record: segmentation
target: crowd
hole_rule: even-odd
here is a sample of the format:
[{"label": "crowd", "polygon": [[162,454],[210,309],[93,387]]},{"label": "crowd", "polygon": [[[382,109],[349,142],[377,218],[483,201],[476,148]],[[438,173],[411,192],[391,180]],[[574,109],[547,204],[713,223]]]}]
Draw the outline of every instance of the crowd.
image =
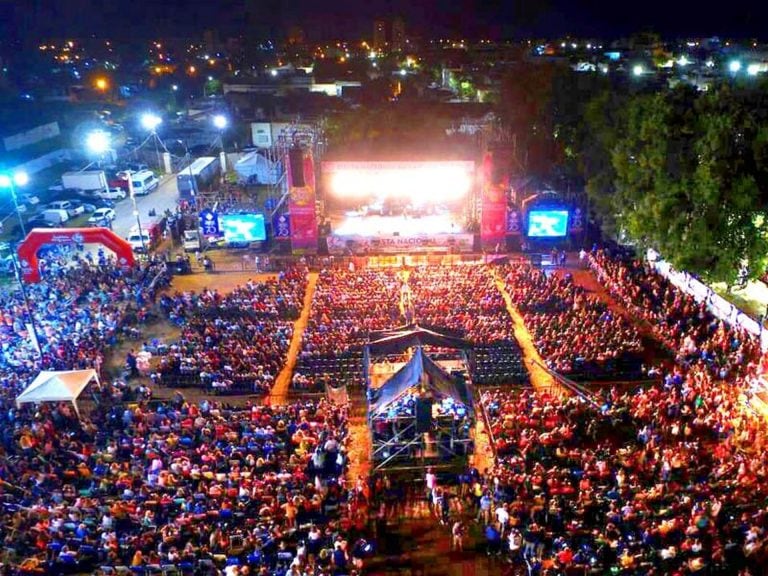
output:
[{"label": "crowd", "polygon": [[325,384],[337,385],[342,384],[362,385],[362,347],[368,340],[369,332],[395,327],[403,323],[399,302],[402,283],[396,272],[389,270],[363,270],[325,269],[320,274],[313,299],[309,321],[304,333],[296,372],[292,383],[293,387],[304,390],[322,390]]},{"label": "crowd", "polygon": [[305,401],[278,407],[250,406],[235,408],[212,402],[192,404],[180,399],[151,408],[143,404],[119,406],[79,421],[64,406],[46,405],[36,410],[15,410],[6,403],[0,413],[4,431],[0,475],[3,482],[3,544],[19,558],[34,558],[24,563],[27,573],[93,573],[102,566],[126,566],[139,575],[152,567],[171,566],[197,573],[256,574],[350,574],[353,569],[353,548],[348,539],[360,526],[354,501],[348,501],[344,481],[346,461],[346,411],[326,402]]},{"label": "crowd", "polygon": [[494,384],[527,383],[528,375],[522,361],[522,354],[514,335],[514,327],[503,298],[496,286],[493,277],[484,266],[467,265],[451,267],[424,267],[413,270],[408,279],[415,318],[419,324],[446,329],[470,341],[474,346],[475,363],[472,377],[476,384]]},{"label": "crowd", "polygon": [[528,391],[490,391],[483,394],[498,455],[496,467],[481,478],[476,506],[490,546],[494,551],[501,541],[515,562],[529,561],[535,573],[579,571],[638,574],[762,574],[768,550],[766,427],[763,415],[753,412],[743,397],[760,352],[754,338],[717,321],[698,306],[688,308],[689,318],[682,314],[687,299],[640,265],[630,272],[626,264],[599,252],[595,261],[618,279],[612,287],[615,295],[630,294],[654,307],[653,314],[675,352],[675,363],[661,383],[622,393],[613,389],[593,398],[551,396]]},{"label": "crowd", "polygon": [[[106,348],[114,344],[123,335],[140,333],[140,325],[151,316],[157,289],[165,284],[164,263],[153,260],[139,264],[132,270],[125,270],[117,266],[113,259],[101,258],[97,264],[75,254],[47,253],[43,281],[25,285],[29,313],[22,294],[14,285],[0,292],[0,309],[3,315],[0,330],[0,389],[4,395],[14,396],[27,385],[40,369],[55,370],[91,368],[101,371]],[[40,353],[30,337],[36,335]]]},{"label": "crowd", "polygon": [[210,392],[267,393],[283,365],[293,332],[293,324],[301,311],[307,283],[306,267],[296,266],[279,273],[276,279],[263,282],[248,281],[225,295],[215,290],[206,289],[200,293],[187,292],[161,296],[159,304],[170,320],[181,327],[180,339],[161,352],[157,378],[164,385],[175,387],[194,385],[201,386]]},{"label": "crowd", "polygon": [[642,345],[637,329],[622,317],[614,313],[596,296],[588,293],[574,282],[570,275],[546,272],[526,264],[517,264],[500,267],[510,297],[523,316],[537,348],[548,366],[558,372],[574,378],[597,379],[629,379],[641,376]]},{"label": "crowd", "polygon": [[510,317],[507,313],[504,301],[491,276],[483,266],[460,266],[423,267],[412,270],[408,280],[411,288],[415,317],[421,325],[442,327],[459,334],[474,344],[490,344],[508,338],[513,331],[513,325]]},{"label": "crowd", "polygon": [[[650,265],[622,252],[613,256],[604,249],[591,251],[587,256],[588,264],[609,293],[628,309],[633,316],[646,323],[653,331],[656,337],[678,356],[678,360],[683,360],[687,357],[699,355],[706,359],[719,370],[730,371],[742,364],[744,357],[755,355],[758,342],[718,321],[707,311],[706,302],[698,302],[691,296],[680,291],[662,276],[654,271]],[[746,347],[743,354],[734,356],[729,355],[733,339],[738,341],[741,348]]]}]

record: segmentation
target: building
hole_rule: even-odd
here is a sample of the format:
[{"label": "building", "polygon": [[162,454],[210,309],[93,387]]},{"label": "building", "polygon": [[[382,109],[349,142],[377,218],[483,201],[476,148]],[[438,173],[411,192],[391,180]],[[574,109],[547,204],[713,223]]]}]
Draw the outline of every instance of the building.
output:
[{"label": "building", "polygon": [[373,49],[377,51],[380,50],[384,50],[386,47],[386,21],[382,20],[374,20],[373,39]]},{"label": "building", "polygon": [[213,29],[206,29],[203,34],[203,41],[206,51],[210,54],[215,54],[220,51],[221,43],[219,37],[218,31]]},{"label": "building", "polygon": [[391,50],[394,52],[401,52],[405,50],[406,46],[405,23],[403,19],[398,17],[398,18],[393,19],[391,29]]}]

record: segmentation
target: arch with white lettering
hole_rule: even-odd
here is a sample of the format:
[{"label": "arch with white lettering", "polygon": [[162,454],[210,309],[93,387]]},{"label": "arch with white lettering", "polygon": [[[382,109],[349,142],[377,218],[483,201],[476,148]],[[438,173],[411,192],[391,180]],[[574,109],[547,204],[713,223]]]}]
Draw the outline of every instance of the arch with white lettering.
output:
[{"label": "arch with white lettering", "polygon": [[43,245],[81,244],[98,243],[115,253],[119,265],[124,268],[132,268],[135,262],[133,251],[130,245],[111,230],[100,227],[92,228],[72,228],[34,229],[29,232],[27,236],[18,247],[18,254],[21,271],[22,279],[30,284],[40,282],[41,278],[39,267],[38,252]]}]

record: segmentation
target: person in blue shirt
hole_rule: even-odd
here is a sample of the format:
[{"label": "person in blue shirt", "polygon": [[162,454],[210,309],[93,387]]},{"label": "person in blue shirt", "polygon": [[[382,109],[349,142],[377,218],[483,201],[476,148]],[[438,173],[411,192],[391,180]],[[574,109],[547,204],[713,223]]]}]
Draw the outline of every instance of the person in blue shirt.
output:
[{"label": "person in blue shirt", "polygon": [[487,555],[499,555],[501,548],[501,536],[494,524],[488,524],[485,529],[486,545],[486,551]]}]

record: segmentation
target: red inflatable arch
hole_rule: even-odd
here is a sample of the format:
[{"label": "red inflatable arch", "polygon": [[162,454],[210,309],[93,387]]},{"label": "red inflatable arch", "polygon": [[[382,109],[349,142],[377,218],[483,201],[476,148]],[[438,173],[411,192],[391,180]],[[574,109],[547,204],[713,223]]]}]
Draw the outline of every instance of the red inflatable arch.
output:
[{"label": "red inflatable arch", "polygon": [[22,277],[24,281],[31,283],[39,283],[41,279],[37,254],[42,246],[50,244],[57,245],[77,243],[75,244],[98,243],[115,253],[119,264],[126,269],[134,266],[134,255],[130,245],[111,230],[100,227],[94,228],[67,228],[45,229],[33,229],[18,247],[18,253]]}]

